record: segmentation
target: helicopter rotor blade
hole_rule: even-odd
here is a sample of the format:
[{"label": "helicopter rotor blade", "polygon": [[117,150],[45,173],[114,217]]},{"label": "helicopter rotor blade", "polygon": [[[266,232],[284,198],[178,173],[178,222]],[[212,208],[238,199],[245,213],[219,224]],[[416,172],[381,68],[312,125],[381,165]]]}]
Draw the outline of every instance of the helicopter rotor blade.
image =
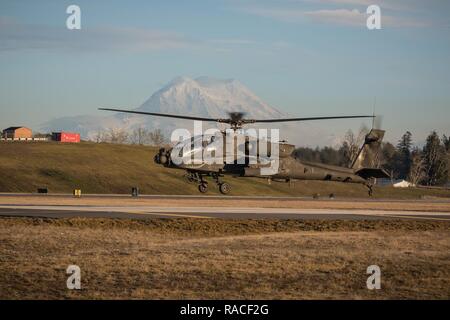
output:
[{"label": "helicopter rotor blade", "polygon": [[99,108],[99,110],[120,112],[136,114],[148,115],[181,119],[191,120],[206,121],[231,124],[232,125],[237,123],[241,124],[258,123],[270,123],[283,122],[306,121],[320,120],[341,119],[368,118],[374,118],[375,116],[371,115],[349,116],[316,117],[293,118],[275,119],[262,119],[258,120],[254,119],[242,119],[243,113],[230,113],[230,118],[225,118],[219,119],[200,117],[179,115],[159,113],[139,111],[119,109],[107,108]]},{"label": "helicopter rotor blade", "polygon": [[374,116],[372,115],[363,115],[359,116],[342,116],[322,117],[316,117],[296,118],[275,119],[250,120],[245,119],[244,121],[250,121],[253,123],[265,123],[280,122],[284,122],[305,121],[321,120],[340,119],[344,119],[365,118],[374,118]]},{"label": "helicopter rotor blade", "polygon": [[103,108],[98,108],[98,110],[109,111],[121,112],[128,113],[137,114],[148,115],[164,117],[174,118],[192,120],[204,121],[221,122],[222,119],[217,119],[200,117],[188,116],[179,115],[167,114],[160,113],[146,112],[141,111],[125,110],[121,109]]}]

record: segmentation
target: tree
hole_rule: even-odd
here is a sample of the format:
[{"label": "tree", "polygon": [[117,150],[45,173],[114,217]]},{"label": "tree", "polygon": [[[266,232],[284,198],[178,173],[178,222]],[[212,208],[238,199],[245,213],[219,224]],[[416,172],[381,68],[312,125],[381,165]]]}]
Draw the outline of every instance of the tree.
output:
[{"label": "tree", "polygon": [[149,136],[152,143],[154,145],[158,146],[163,144],[164,140],[164,136],[161,130],[159,129],[155,129],[154,131],[150,132]]},{"label": "tree", "polygon": [[380,158],[381,166],[384,169],[390,174],[391,178],[396,178],[397,176],[397,169],[395,165],[395,160],[397,156],[397,150],[394,145],[389,142],[384,142],[381,146]]},{"label": "tree", "polygon": [[136,144],[141,145],[150,144],[151,140],[150,136],[150,132],[147,129],[140,127],[132,131],[130,137],[130,141],[132,144]]},{"label": "tree", "polygon": [[423,157],[419,149],[415,148],[411,153],[411,163],[410,170],[408,176],[408,181],[412,183],[414,185],[418,185],[425,177],[425,162]]},{"label": "tree", "polygon": [[355,135],[352,130],[348,130],[345,135],[344,140],[340,149],[344,156],[345,160],[343,165],[349,166],[355,161],[357,156],[364,141],[365,137],[368,132],[368,128],[363,125],[359,131],[358,135]]},{"label": "tree", "polygon": [[128,133],[122,129],[118,128],[111,128],[108,130],[107,137],[107,141],[111,143],[122,144],[126,143],[128,140]]},{"label": "tree", "polygon": [[443,135],[443,140],[442,138],[444,146],[447,152],[450,152],[450,137],[448,137],[445,135]]},{"label": "tree", "polygon": [[408,130],[400,139],[397,145],[397,153],[395,158],[397,173],[398,177],[402,179],[406,179],[410,171],[411,165],[411,161],[412,135]]},{"label": "tree", "polygon": [[106,133],[103,131],[98,131],[95,136],[94,139],[94,140],[96,143],[107,142],[108,138]]},{"label": "tree", "polygon": [[426,144],[423,149],[423,154],[425,171],[426,177],[425,175],[424,182],[428,185],[434,185],[445,184],[448,178],[448,161],[446,152],[445,148],[441,143],[441,141],[437,133],[434,131],[427,137]]}]

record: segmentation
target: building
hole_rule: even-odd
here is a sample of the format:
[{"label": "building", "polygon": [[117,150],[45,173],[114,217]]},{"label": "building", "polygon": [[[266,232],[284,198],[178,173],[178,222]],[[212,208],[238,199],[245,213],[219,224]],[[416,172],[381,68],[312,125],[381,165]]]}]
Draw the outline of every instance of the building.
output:
[{"label": "building", "polygon": [[79,143],[80,141],[80,135],[79,133],[63,132],[53,132],[52,135],[52,140],[60,142],[69,143]]},{"label": "building", "polygon": [[3,130],[3,138],[8,139],[31,139],[32,137],[32,130],[26,127],[10,127],[8,128]]}]

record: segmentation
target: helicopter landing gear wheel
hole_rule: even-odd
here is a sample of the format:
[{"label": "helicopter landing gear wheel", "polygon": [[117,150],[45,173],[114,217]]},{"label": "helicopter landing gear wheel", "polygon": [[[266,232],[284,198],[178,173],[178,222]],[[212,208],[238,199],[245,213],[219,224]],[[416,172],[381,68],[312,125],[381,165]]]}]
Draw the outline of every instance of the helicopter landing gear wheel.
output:
[{"label": "helicopter landing gear wheel", "polygon": [[231,191],[231,187],[230,184],[229,184],[225,182],[219,184],[219,189],[222,194],[227,194]]},{"label": "helicopter landing gear wheel", "polygon": [[201,193],[205,193],[207,192],[208,188],[207,184],[203,183],[201,184],[199,184],[198,189]]}]

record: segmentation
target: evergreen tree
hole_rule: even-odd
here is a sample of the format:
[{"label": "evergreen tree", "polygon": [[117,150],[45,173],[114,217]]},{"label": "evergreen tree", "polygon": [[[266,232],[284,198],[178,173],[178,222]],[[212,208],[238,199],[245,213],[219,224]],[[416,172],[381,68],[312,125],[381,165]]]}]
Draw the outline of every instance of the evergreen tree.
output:
[{"label": "evergreen tree", "polygon": [[443,135],[443,143],[445,148],[447,152],[450,152],[450,137],[448,137],[445,135]]},{"label": "evergreen tree", "polygon": [[445,148],[441,143],[441,141],[437,133],[434,131],[427,137],[426,144],[423,149],[423,154],[425,173],[424,183],[428,185],[436,185],[445,184],[448,178],[448,167],[447,156]]},{"label": "evergreen tree", "polygon": [[393,145],[389,142],[386,142],[382,143],[380,155],[382,164],[381,167],[387,171],[390,174],[392,178],[396,178],[398,177],[397,168],[395,164],[395,160],[397,157],[397,150],[394,145]]},{"label": "evergreen tree", "polygon": [[396,170],[399,178],[406,179],[410,172],[412,159],[411,155],[412,141],[412,136],[411,132],[407,131],[400,139],[397,145],[397,153],[395,161],[396,163]]}]

